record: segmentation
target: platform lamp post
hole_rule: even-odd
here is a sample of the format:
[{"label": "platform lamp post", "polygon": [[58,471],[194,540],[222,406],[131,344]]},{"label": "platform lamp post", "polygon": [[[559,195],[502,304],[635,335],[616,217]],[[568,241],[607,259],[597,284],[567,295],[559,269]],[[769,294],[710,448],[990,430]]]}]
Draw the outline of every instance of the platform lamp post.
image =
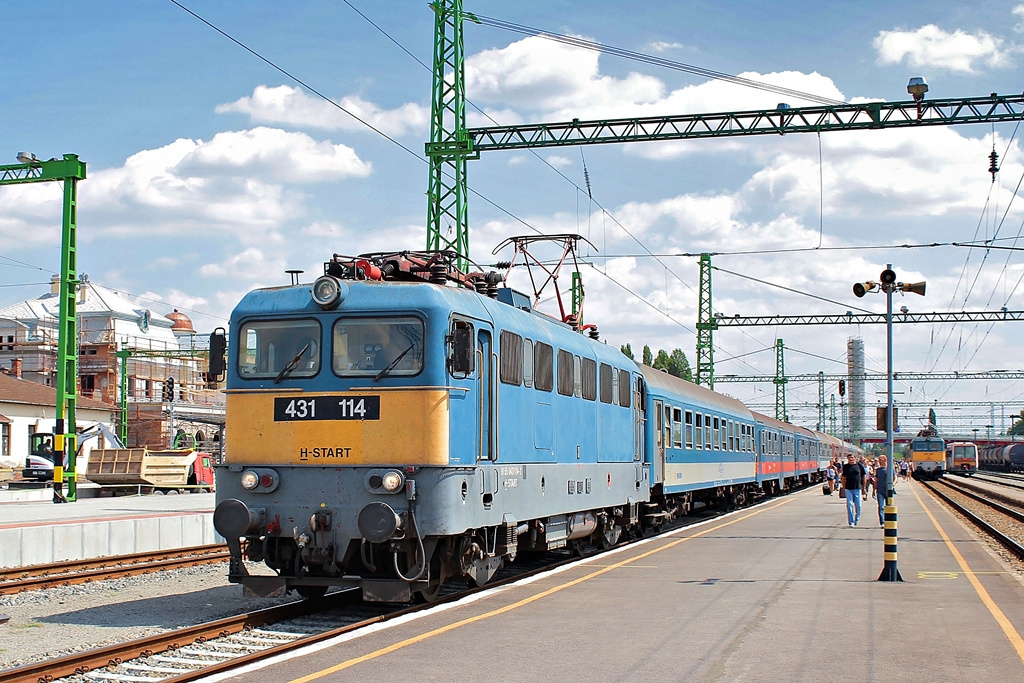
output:
[{"label": "platform lamp post", "polygon": [[893,369],[892,296],[894,292],[912,292],[923,296],[925,294],[926,282],[906,283],[897,282],[897,277],[890,263],[880,275],[880,282],[871,281],[853,284],[853,292],[858,297],[863,297],[867,292],[874,291],[884,292],[886,296],[887,362],[887,400],[886,417],[887,470],[888,486],[884,511],[884,565],[878,581],[899,582],[903,581],[898,569],[897,554],[897,510],[894,500],[894,452]]},{"label": "platform lamp post", "polygon": [[[77,290],[76,236],[77,212],[77,181],[86,178],[86,164],[80,161],[77,155],[65,154],[62,159],[38,160],[34,154],[19,151],[16,165],[0,165],[0,185],[53,181],[63,182],[63,218],[58,323],[58,359],[56,387],[56,414],[53,498],[54,504],[77,500],[76,442],[76,410],[78,375]],[[67,497],[62,491],[67,482]]]}]

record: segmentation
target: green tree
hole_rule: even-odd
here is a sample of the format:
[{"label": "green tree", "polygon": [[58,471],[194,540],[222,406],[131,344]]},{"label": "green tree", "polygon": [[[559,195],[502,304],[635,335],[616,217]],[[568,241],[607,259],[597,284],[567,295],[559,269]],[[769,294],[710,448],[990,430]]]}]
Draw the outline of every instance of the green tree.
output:
[{"label": "green tree", "polygon": [[667,369],[669,374],[692,382],[692,370],[685,354],[681,349],[677,348],[672,351],[668,359]]},{"label": "green tree", "polygon": [[635,360],[633,352],[629,343],[627,343],[620,347],[621,352],[628,358],[632,360]]},{"label": "green tree", "polygon": [[643,364],[648,366],[653,367],[653,357],[652,352],[649,346],[645,345],[643,348],[643,353],[642,360]]},{"label": "green tree", "polygon": [[1017,420],[1007,431],[1007,435],[1015,436],[1020,435],[1024,435],[1024,410],[1021,410],[1020,414],[1014,418]]},{"label": "green tree", "polygon": [[670,359],[669,354],[664,350],[659,350],[657,355],[650,367],[668,372]]}]

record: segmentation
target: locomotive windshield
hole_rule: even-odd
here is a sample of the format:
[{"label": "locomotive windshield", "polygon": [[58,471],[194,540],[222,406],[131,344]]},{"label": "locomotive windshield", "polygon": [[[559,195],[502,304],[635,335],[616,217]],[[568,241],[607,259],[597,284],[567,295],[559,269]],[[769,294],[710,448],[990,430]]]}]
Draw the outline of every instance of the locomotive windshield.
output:
[{"label": "locomotive windshield", "polygon": [[391,318],[342,318],[335,323],[332,336],[332,370],[341,377],[354,377],[409,376],[418,374],[423,366],[424,351],[423,347],[424,325],[418,318],[408,316]]},{"label": "locomotive windshield", "polygon": [[286,375],[290,378],[312,377],[318,373],[320,365],[320,344],[321,334],[319,322],[313,320],[262,320],[248,322],[242,326],[239,336],[244,345],[238,352],[238,372],[244,379],[274,379],[278,381]]},{"label": "locomotive windshield", "polygon": [[913,440],[911,446],[912,450],[924,452],[931,451],[941,451],[945,450],[945,444],[942,439],[930,438],[918,438]]}]

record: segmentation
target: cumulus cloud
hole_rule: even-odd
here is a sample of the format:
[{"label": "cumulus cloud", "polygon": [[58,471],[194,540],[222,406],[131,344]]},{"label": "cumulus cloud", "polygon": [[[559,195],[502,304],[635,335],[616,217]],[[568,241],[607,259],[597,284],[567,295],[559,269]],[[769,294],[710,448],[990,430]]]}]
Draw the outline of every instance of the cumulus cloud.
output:
[{"label": "cumulus cloud", "polygon": [[313,139],[307,135],[262,127],[250,130],[219,133],[209,141],[180,139],[163,147],[134,154],[119,168],[90,172],[90,181],[82,186],[92,208],[103,215],[108,230],[133,232],[140,229],[139,216],[141,211],[160,211],[160,221],[188,230],[245,225],[251,227],[270,227],[301,211],[302,195],[287,186],[302,183],[312,183],[367,176],[373,168],[347,146]]},{"label": "cumulus cloud", "polygon": [[216,107],[216,113],[240,113],[248,116],[252,123],[274,124],[318,128],[329,130],[364,131],[370,130],[359,119],[390,135],[402,135],[408,133],[425,134],[429,124],[429,108],[413,103],[406,103],[394,109],[386,110],[358,96],[346,96],[337,101],[341,108],[318,97],[312,96],[300,89],[284,85],[274,87],[262,85],[255,87],[252,95]]},{"label": "cumulus cloud", "polygon": [[874,41],[880,64],[896,64],[905,60],[911,68],[935,67],[957,72],[974,73],[978,68],[978,63],[994,69],[1011,65],[1010,55],[1017,49],[1004,46],[1004,41],[983,31],[968,33],[959,29],[950,33],[933,24],[929,24],[914,30],[903,30],[881,31]]},{"label": "cumulus cloud", "polygon": [[1014,31],[1020,33],[1024,32],[1024,4],[1020,4],[1022,5],[1018,5],[1011,10],[1012,14],[1016,16],[1019,20],[1017,24],[1013,28]]}]

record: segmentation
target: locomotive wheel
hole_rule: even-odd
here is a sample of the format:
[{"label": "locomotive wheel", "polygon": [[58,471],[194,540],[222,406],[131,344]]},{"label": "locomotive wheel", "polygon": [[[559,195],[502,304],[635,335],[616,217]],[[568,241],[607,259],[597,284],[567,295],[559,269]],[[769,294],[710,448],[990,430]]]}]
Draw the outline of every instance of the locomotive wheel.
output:
[{"label": "locomotive wheel", "polygon": [[295,587],[298,594],[305,599],[310,600],[316,600],[321,598],[327,593],[327,586],[311,585],[301,585]]},{"label": "locomotive wheel", "polygon": [[430,578],[428,586],[424,589],[418,590],[413,594],[413,602],[420,604],[432,603],[436,601],[440,594],[446,578],[444,573],[440,545],[435,550],[432,556],[429,567],[429,574]]},{"label": "locomotive wheel", "polygon": [[613,523],[603,529],[598,538],[598,544],[601,549],[608,549],[616,545],[619,541],[622,535],[622,527]]},{"label": "locomotive wheel", "polygon": [[589,537],[583,537],[585,538],[573,539],[570,543],[570,554],[575,557],[586,557],[594,552],[590,549],[590,541]]}]

